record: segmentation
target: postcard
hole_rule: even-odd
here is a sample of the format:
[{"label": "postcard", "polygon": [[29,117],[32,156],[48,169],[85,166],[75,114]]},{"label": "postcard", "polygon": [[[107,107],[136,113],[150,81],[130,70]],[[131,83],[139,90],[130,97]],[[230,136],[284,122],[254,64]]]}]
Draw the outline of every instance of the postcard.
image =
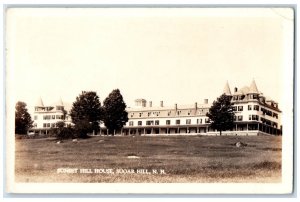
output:
[{"label": "postcard", "polygon": [[25,8],[8,6],[5,13],[6,127],[6,167],[7,191],[13,193],[107,193],[202,194],[287,194],[293,191],[293,126],[294,12],[292,7],[237,8],[219,7],[212,8],[194,7],[107,7],[79,8],[69,7],[47,8]]}]

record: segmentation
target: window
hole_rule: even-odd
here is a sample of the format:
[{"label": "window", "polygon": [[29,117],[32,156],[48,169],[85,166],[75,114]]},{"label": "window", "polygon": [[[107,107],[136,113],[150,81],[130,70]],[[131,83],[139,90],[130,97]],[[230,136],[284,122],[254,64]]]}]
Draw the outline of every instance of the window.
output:
[{"label": "window", "polygon": [[52,119],[55,119],[55,115],[52,115]]},{"label": "window", "polygon": [[142,125],[142,121],[138,121],[138,125],[141,126]]},{"label": "window", "polygon": [[166,120],[166,125],[170,125],[170,120]]},{"label": "window", "polygon": [[168,116],[170,116],[171,112],[170,110],[168,113]]},{"label": "window", "polygon": [[238,106],[238,111],[243,111],[243,106]]},{"label": "window", "polygon": [[43,127],[46,128],[47,126],[47,124],[45,123],[43,123]]},{"label": "window", "polygon": [[272,116],[273,113],[269,110],[268,109],[266,114],[269,116]]},{"label": "window", "polygon": [[252,110],[252,105],[248,105],[248,110]]},{"label": "window", "polygon": [[176,124],[179,125],[180,124],[180,120],[176,120]]},{"label": "window", "polygon": [[50,120],[51,119],[51,115],[44,115],[43,118],[45,120]]},{"label": "window", "polygon": [[239,116],[238,117],[238,121],[242,121],[243,120],[243,116],[241,115]]},{"label": "window", "polygon": [[56,126],[55,123],[52,123],[51,126],[53,128],[57,127]]},{"label": "window", "polygon": [[257,115],[249,115],[249,120],[259,120],[259,116]]},{"label": "window", "polygon": [[159,120],[155,120],[155,125],[159,125]]},{"label": "window", "polygon": [[153,125],[153,121],[146,121],[146,125]]},{"label": "window", "polygon": [[186,119],[186,124],[191,124],[191,119]]},{"label": "window", "polygon": [[208,119],[207,117],[205,120],[205,123],[209,123],[210,121],[209,117]]},{"label": "window", "polygon": [[234,114],[233,119],[235,122],[236,120],[236,116]]},{"label": "window", "polygon": [[278,114],[274,112],[273,114],[273,118],[274,116],[277,120],[278,118]]},{"label": "window", "polygon": [[254,108],[253,109],[257,111],[259,111],[259,106],[258,105],[254,105]]},{"label": "window", "polygon": [[47,127],[50,128],[50,123],[47,123]]},{"label": "window", "polygon": [[242,100],[245,98],[245,95],[240,95],[242,96],[238,96],[240,97],[237,99]]},{"label": "window", "polygon": [[133,121],[130,121],[129,124],[129,126],[133,126]]},{"label": "window", "polygon": [[63,115],[56,115],[56,119],[63,119]]},{"label": "window", "polygon": [[202,119],[197,119],[197,124],[202,124]]},{"label": "window", "polygon": [[265,115],[265,114],[269,116],[272,116],[273,113],[269,110],[266,109],[262,109],[263,114]]},{"label": "window", "polygon": [[36,114],[34,117],[34,120],[37,120],[38,118],[38,116]]},{"label": "window", "polygon": [[232,107],[233,111],[237,111],[237,107],[235,106]]},{"label": "window", "polygon": [[142,113],[139,113],[139,117],[143,116],[142,115]]}]

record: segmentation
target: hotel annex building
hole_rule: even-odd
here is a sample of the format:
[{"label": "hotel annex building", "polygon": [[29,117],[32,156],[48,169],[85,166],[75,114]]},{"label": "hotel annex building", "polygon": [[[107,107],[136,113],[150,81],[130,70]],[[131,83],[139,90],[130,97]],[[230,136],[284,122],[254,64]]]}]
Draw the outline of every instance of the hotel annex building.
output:
[{"label": "hotel annex building", "polygon": [[[116,135],[188,135],[219,135],[219,132],[211,129],[209,119],[206,115],[212,105],[206,98],[203,103],[195,103],[191,105],[183,105],[165,106],[162,100],[159,106],[153,106],[151,100],[148,104],[145,99],[135,99],[135,107],[126,109],[128,113],[128,121],[122,130],[116,132]],[[277,102],[266,98],[258,89],[254,80],[251,84],[240,89],[235,88],[232,94],[228,83],[226,83],[223,93],[232,97],[233,108],[235,113],[234,122],[234,128],[229,131],[223,131],[221,135],[259,135],[263,134],[282,135],[282,128],[280,120],[281,113]],[[38,131],[38,133],[47,133],[51,127],[55,127],[55,123],[61,120],[63,105],[62,101],[58,102],[56,106],[48,107],[43,106],[41,99],[35,108],[34,117],[34,126],[33,130]],[[97,134],[104,135],[109,133],[103,123],[100,123],[100,132]],[[66,121],[70,122],[70,118]]]}]

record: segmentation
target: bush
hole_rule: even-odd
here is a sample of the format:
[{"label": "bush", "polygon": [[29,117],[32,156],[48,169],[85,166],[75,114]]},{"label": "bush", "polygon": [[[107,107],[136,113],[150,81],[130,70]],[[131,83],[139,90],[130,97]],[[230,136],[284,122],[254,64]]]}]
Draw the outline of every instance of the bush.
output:
[{"label": "bush", "polygon": [[53,132],[57,138],[57,139],[61,140],[66,139],[70,139],[75,137],[75,133],[74,129],[70,126],[65,127],[65,123],[62,121],[56,123],[57,128],[53,129]]},{"label": "bush", "polygon": [[69,127],[62,127],[64,128],[59,128],[57,129],[57,133],[56,135],[57,139],[61,140],[66,139],[70,139],[75,137],[74,134],[75,133],[73,128]]}]

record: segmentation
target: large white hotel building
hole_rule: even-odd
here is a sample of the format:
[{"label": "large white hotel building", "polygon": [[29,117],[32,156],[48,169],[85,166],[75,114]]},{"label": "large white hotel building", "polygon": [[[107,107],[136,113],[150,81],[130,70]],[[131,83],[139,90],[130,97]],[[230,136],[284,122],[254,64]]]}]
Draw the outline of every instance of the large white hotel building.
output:
[{"label": "large white hotel building", "polygon": [[[206,115],[212,105],[206,98],[203,103],[196,102],[191,105],[183,105],[165,106],[162,100],[159,106],[153,106],[151,101],[147,103],[146,99],[135,99],[135,107],[127,107],[129,121],[125,125],[122,130],[116,132],[117,135],[169,135],[173,134],[180,135],[219,135],[219,132],[211,129],[209,119]],[[240,89],[235,88],[232,94],[228,82],[225,86],[223,93],[232,97],[232,101],[235,113],[234,128],[229,131],[223,131],[222,135],[259,135],[263,134],[282,135],[282,128],[280,120],[281,113],[277,102],[266,98],[258,89],[254,80],[251,84]],[[34,114],[34,122],[35,126],[33,130],[45,133],[52,127],[56,127],[54,123],[58,121],[61,114],[59,106],[64,104],[61,101],[57,106],[47,107],[36,106]],[[103,123],[100,123],[100,134],[104,135],[108,133]]]}]

